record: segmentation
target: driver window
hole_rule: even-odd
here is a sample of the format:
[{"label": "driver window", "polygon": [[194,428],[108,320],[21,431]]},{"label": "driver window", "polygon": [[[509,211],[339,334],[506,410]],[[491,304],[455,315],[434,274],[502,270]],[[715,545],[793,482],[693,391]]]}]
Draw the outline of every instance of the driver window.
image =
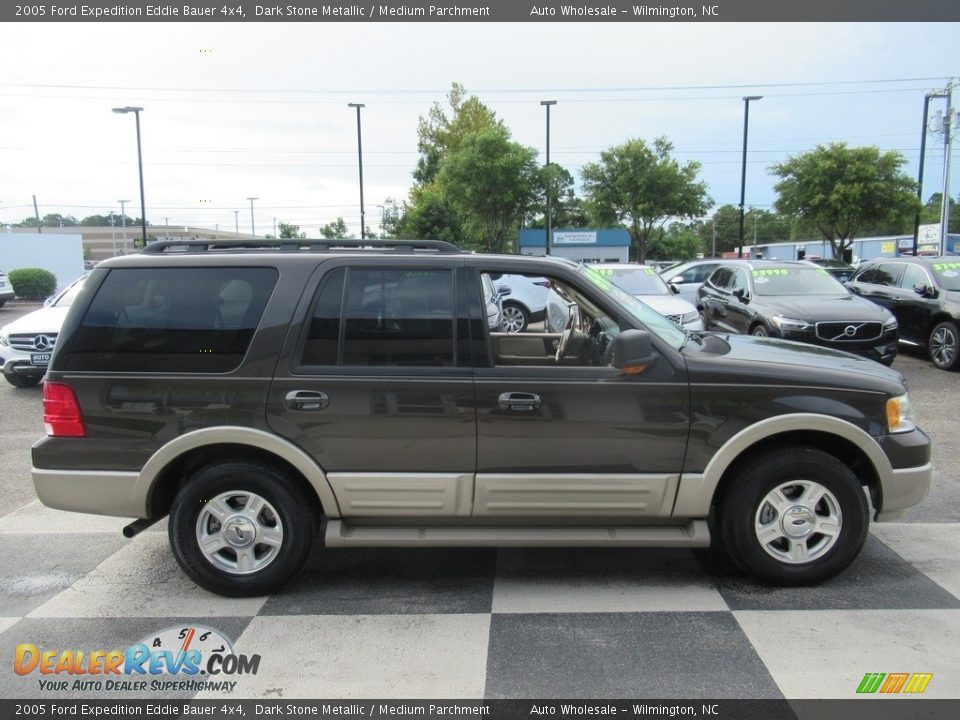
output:
[{"label": "driver window", "polygon": [[587,297],[561,281],[550,277],[515,274],[481,273],[481,285],[494,362],[498,366],[604,366],[610,364],[613,341],[619,333],[619,323],[601,310]]}]

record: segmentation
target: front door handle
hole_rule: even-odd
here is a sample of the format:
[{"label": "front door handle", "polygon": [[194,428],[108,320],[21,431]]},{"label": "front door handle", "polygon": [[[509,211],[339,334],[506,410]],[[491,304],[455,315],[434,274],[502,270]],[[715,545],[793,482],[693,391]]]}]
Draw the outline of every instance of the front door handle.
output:
[{"label": "front door handle", "polygon": [[329,397],[326,393],[318,391],[302,390],[296,390],[288,393],[285,397],[285,404],[289,409],[303,411],[313,411],[325,409],[329,404]]},{"label": "front door handle", "polygon": [[540,397],[534,393],[512,392],[501,394],[498,399],[499,407],[503,410],[519,412],[529,412],[535,410],[540,409],[542,403]]}]

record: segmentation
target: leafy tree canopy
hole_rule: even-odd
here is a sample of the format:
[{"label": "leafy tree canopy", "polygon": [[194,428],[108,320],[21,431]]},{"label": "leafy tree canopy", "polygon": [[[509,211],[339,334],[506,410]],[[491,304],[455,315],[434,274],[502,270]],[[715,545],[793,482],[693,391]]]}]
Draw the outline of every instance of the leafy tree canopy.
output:
[{"label": "leafy tree canopy", "polygon": [[495,128],[510,134],[503,122],[497,119],[495,113],[488,108],[475,96],[466,97],[464,85],[454,82],[447,97],[449,111],[443,108],[440,103],[434,103],[426,117],[421,116],[418,123],[418,149],[421,154],[413,177],[419,185],[424,186],[433,181],[445,156],[458,150],[466,136],[486,129]]},{"label": "leafy tree canopy", "polygon": [[773,165],[770,172],[780,179],[775,186],[778,197],[774,205],[781,214],[796,216],[816,229],[831,244],[835,257],[841,257],[843,250],[852,245],[853,238],[867,228],[882,225],[902,226],[912,219],[917,209],[916,183],[900,170],[907,160],[896,151],[881,152],[877,146],[850,148],[844,143],[831,143]]},{"label": "leafy tree canopy", "polygon": [[334,239],[343,239],[351,236],[348,228],[343,218],[339,216],[333,223],[329,223],[321,227],[319,231],[323,238]]},{"label": "leafy tree canopy", "polygon": [[706,192],[705,183],[696,180],[700,165],[695,160],[682,165],[669,155],[674,146],[665,138],[660,136],[649,146],[641,139],[633,139],[602,152],[600,161],[583,166],[582,174],[584,191],[593,217],[606,224],[621,222],[628,223],[639,260],[643,263],[646,253],[646,244],[655,226],[661,225],[670,218],[690,218],[702,216],[712,203]]},{"label": "leafy tree canopy", "polygon": [[537,196],[539,185],[538,167],[535,160],[536,152],[510,140],[507,130],[495,127],[464,136],[458,150],[443,159],[437,177],[437,184],[442,194],[459,214],[467,235],[479,242],[482,250],[492,252],[504,252],[508,250],[508,235],[516,231],[524,215]]}]

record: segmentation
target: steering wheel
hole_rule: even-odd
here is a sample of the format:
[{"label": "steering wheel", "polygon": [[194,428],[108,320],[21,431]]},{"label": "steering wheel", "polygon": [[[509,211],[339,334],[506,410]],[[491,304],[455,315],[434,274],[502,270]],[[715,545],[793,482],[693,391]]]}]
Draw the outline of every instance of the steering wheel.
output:
[{"label": "steering wheel", "polygon": [[575,306],[571,306],[570,312],[566,323],[564,329],[558,342],[555,359],[556,363],[561,361],[573,335],[578,313],[573,310]]}]

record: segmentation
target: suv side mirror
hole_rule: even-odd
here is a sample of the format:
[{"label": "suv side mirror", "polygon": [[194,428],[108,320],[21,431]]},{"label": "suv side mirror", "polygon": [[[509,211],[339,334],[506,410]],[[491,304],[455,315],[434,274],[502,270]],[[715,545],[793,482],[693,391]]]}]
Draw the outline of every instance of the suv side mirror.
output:
[{"label": "suv side mirror", "polygon": [[750,299],[749,296],[744,288],[738,288],[734,290],[732,294],[740,300],[744,304],[748,303]]},{"label": "suv side mirror", "polygon": [[933,287],[923,284],[914,285],[914,291],[922,297],[932,299],[938,297],[938,291]]},{"label": "suv side mirror", "polygon": [[672,286],[680,285],[684,283],[684,278],[680,275],[676,275],[667,282]]},{"label": "suv side mirror", "polygon": [[656,360],[657,356],[653,349],[652,337],[649,331],[643,330],[629,329],[621,332],[614,341],[612,359],[612,365],[626,374],[637,374],[643,371]]}]

